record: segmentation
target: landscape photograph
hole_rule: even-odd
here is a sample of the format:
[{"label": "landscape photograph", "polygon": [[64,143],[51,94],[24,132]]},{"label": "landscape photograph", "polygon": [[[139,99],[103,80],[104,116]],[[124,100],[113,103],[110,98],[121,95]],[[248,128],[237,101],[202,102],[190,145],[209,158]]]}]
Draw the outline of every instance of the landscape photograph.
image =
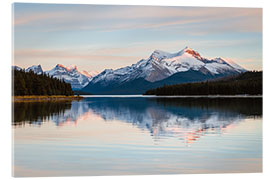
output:
[{"label": "landscape photograph", "polygon": [[93,176],[187,174],[248,173],[262,173],[263,165],[262,139],[263,119],[262,14],[262,8],[163,6],[71,4],[12,3],[13,56],[11,69],[12,73],[12,176],[17,177]]}]

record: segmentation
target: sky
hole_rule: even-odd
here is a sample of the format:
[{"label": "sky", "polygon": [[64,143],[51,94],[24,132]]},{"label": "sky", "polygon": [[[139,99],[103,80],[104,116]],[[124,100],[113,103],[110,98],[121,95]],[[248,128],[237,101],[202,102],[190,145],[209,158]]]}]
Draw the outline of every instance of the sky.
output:
[{"label": "sky", "polygon": [[34,65],[41,64],[43,70],[50,70],[57,64],[62,64],[66,66],[74,64],[81,70],[102,72],[105,69],[115,69],[133,64],[142,59],[147,59],[155,49],[173,53],[180,51],[187,46],[199,52],[203,57],[210,58],[221,57],[230,59],[248,70],[262,70],[262,8],[237,8],[201,7],[157,6],[92,5],[56,4],[47,4],[15,3],[13,6],[13,64],[25,68]]}]

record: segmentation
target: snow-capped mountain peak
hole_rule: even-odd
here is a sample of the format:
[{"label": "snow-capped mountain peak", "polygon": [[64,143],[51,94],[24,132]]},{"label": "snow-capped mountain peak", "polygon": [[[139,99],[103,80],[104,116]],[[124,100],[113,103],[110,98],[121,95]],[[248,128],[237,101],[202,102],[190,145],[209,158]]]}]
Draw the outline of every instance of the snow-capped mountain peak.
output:
[{"label": "snow-capped mountain peak", "polygon": [[[36,74],[42,74],[44,73],[56,78],[61,79],[62,79],[66,82],[71,84],[72,88],[76,90],[77,89],[81,89],[86,86],[89,82],[98,72],[95,71],[91,72],[84,71],[80,72],[77,67],[76,65],[65,66],[61,64],[57,64],[55,67],[50,70],[46,71],[43,71],[41,65],[33,65],[24,70],[27,72],[32,71]],[[13,67],[12,65],[12,69],[17,70],[21,70],[23,69],[19,67],[14,65]]]},{"label": "snow-capped mountain peak", "polygon": [[227,74],[238,73],[242,72],[246,70],[238,65],[238,66],[226,61],[222,58],[208,59],[203,57],[196,51],[189,47],[185,47],[185,48],[178,52],[174,53],[170,53],[160,50],[156,50],[150,55],[148,59],[143,59],[134,64],[130,66],[120,68],[115,70],[107,69],[102,72],[93,78],[90,82],[93,84],[99,83],[103,86],[106,86],[110,84],[122,84],[139,78],[143,78],[147,81],[152,82],[160,81],[180,72],[194,71],[198,71],[203,74],[209,74],[213,76],[217,75],[222,76]]},{"label": "snow-capped mountain peak", "polygon": [[149,59],[153,59],[157,61],[160,61],[164,59],[169,59],[179,56],[183,56],[185,54],[189,56],[191,56],[197,58],[198,60],[202,60],[203,59],[199,53],[191,48],[187,46],[185,48],[180,51],[176,53],[170,53],[160,50],[155,50],[151,55],[149,58]]},{"label": "snow-capped mountain peak", "polygon": [[30,67],[28,67],[25,71],[27,72],[32,71],[37,74],[42,74],[43,72],[41,65],[34,65]]},{"label": "snow-capped mountain peak", "polygon": [[65,68],[69,71],[73,71],[74,70],[78,71],[78,70],[77,66],[73,64],[73,65],[68,66]]},{"label": "snow-capped mountain peak", "polygon": [[196,51],[191,48],[187,47],[181,51],[187,53],[200,60],[202,59],[201,55]]},{"label": "snow-capped mountain peak", "polygon": [[171,58],[176,56],[178,54],[174,54],[159,50],[155,50],[151,55],[151,56],[148,58],[153,59],[157,61],[161,61],[163,59]]},{"label": "snow-capped mountain peak", "polygon": [[74,71],[78,71],[79,73],[77,66],[75,65],[65,66],[61,64],[57,64],[54,68],[56,70],[61,70],[70,72]]},{"label": "snow-capped mountain peak", "polygon": [[66,70],[66,67],[65,66],[61,64],[57,64],[56,67],[57,68],[65,68]]},{"label": "snow-capped mountain peak", "polygon": [[[76,65],[65,66],[61,64],[57,64],[55,67],[50,70],[46,71],[43,71],[41,65],[33,65],[25,70],[27,72],[32,71],[36,74],[42,74],[44,73],[56,78],[61,79],[62,79],[66,82],[71,84],[71,85],[74,90],[79,89],[81,89],[87,85],[92,78],[93,76],[97,74],[97,72],[92,72],[88,73],[86,72],[88,71],[82,71],[85,73],[80,72],[77,67]],[[14,65],[13,67],[12,65],[12,69],[17,70],[21,70],[23,69],[19,67]],[[85,75],[86,73],[89,75]]]},{"label": "snow-capped mountain peak", "polygon": [[63,79],[65,82],[70,83],[73,89],[80,89],[87,85],[91,79],[79,71],[76,65],[65,66],[61,64],[57,64],[54,68],[50,70],[45,72],[51,76],[55,77],[59,79]]}]

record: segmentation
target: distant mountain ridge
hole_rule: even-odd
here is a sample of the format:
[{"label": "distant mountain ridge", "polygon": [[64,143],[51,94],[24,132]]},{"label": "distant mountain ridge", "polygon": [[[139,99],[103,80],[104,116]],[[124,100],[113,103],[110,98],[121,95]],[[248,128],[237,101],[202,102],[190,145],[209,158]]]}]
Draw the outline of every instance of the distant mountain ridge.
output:
[{"label": "distant mountain ridge", "polygon": [[88,84],[92,77],[88,77],[83,74],[80,72],[78,70],[77,66],[73,65],[65,67],[64,65],[58,64],[54,67],[54,68],[48,71],[44,71],[51,76],[55,77],[59,79],[64,79],[65,81],[66,82],[71,84],[72,88],[72,89],[77,90],[81,89]]},{"label": "distant mountain ridge", "polygon": [[22,70],[22,68],[18,66],[14,65],[13,67],[12,65],[12,70]]},{"label": "distant mountain ridge", "polygon": [[[165,84],[167,85],[208,80],[229,75],[238,74],[246,71],[247,70],[232,61],[222,58],[218,58],[208,59],[203,57],[196,51],[188,47],[186,47],[177,53],[170,53],[160,50],[156,50],[150,55],[148,59],[142,59],[135,64],[114,70],[112,69],[106,69],[100,73],[96,72],[79,71],[76,65],[66,66],[58,64],[52,69],[48,71],[43,71],[40,65],[34,65],[26,69],[26,71],[32,71],[38,74],[45,73],[57,78],[62,79],[71,84],[73,90],[79,90],[82,92],[94,94],[143,94],[146,90],[159,87]],[[21,69],[17,65],[12,68]]]},{"label": "distant mountain ridge", "polygon": [[232,61],[226,61],[225,59],[221,58],[208,59],[203,57],[197,52],[189,47],[185,47],[184,49],[176,53],[170,53],[159,50],[155,50],[147,60],[143,59],[132,65],[114,70],[110,69],[106,69],[91,80],[88,85],[83,88],[82,91],[97,94],[141,94],[145,91],[151,88],[154,88],[165,85],[200,81],[235,74],[247,71],[246,70]]},{"label": "distant mountain ridge", "polygon": [[43,73],[43,69],[42,69],[41,65],[34,65],[30,67],[29,67],[25,70],[26,72],[33,71],[34,73],[39,75]]},{"label": "distant mountain ridge", "polygon": [[[40,74],[44,73],[48,74],[53,77],[60,79],[62,79],[66,82],[71,84],[73,90],[77,90],[81,89],[89,83],[93,76],[96,72],[93,73],[93,75],[85,71],[80,72],[77,67],[76,65],[65,66],[61,64],[57,64],[54,68],[48,71],[43,71],[41,65],[32,65],[32,66],[25,69],[26,72],[32,71],[36,74]],[[21,70],[23,69],[17,66],[12,66],[12,69]]]}]

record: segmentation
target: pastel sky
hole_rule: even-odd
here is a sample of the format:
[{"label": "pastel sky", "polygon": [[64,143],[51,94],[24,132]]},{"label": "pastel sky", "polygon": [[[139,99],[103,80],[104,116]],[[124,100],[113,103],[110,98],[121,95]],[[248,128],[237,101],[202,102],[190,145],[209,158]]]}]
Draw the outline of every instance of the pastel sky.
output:
[{"label": "pastel sky", "polygon": [[13,3],[14,51],[14,64],[24,68],[34,65],[41,64],[44,70],[49,70],[59,63],[67,66],[72,64],[76,64],[80,70],[93,71],[101,71],[105,69],[114,69],[133,64],[142,59],[148,58],[153,51],[157,49],[173,53],[179,51],[188,46],[199,52],[204,57],[212,58],[217,57],[222,57],[231,59],[240,65],[250,70],[262,70],[262,9],[258,8],[239,8],[193,7],[137,6],[102,5],[47,4]]}]

